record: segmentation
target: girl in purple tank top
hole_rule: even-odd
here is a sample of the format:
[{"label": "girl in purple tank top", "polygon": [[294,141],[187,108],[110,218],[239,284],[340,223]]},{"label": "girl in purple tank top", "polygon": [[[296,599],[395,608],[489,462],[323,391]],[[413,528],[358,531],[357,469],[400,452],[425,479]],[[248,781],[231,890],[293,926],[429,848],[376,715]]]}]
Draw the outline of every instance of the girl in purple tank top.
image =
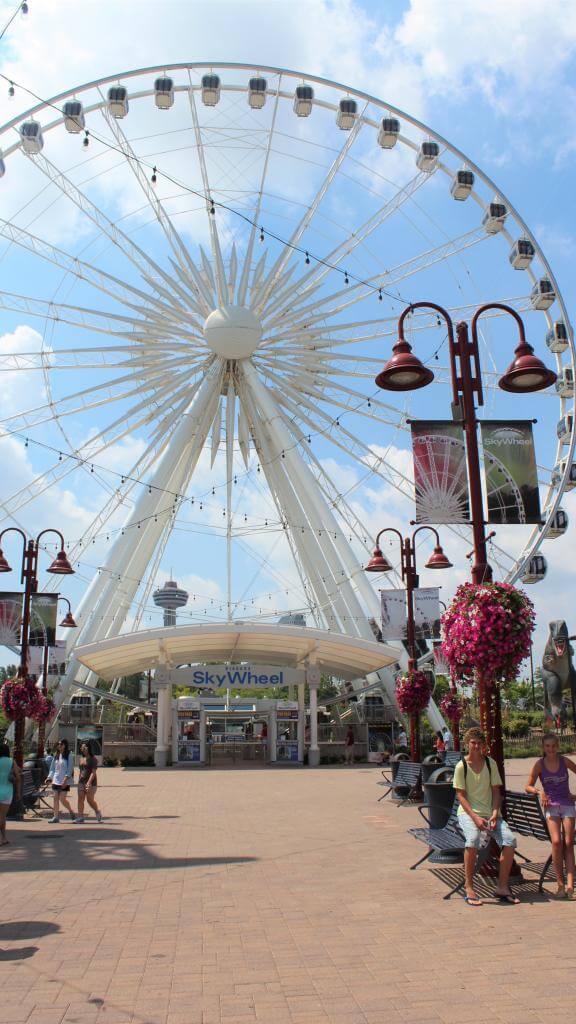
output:
[{"label": "girl in purple tank top", "polygon": [[[576,813],[574,796],[570,792],[569,771],[576,773],[576,764],[559,754],[558,739],[554,733],[546,733],[543,738],[543,756],[533,765],[526,788],[526,793],[539,794],[546,816],[552,844],[552,857],[558,884],[557,896],[574,899],[574,877],[575,871],[574,838]],[[536,783],[539,779],[542,787],[541,791],[537,790]],[[566,884],[564,880],[564,864],[566,869]]]}]

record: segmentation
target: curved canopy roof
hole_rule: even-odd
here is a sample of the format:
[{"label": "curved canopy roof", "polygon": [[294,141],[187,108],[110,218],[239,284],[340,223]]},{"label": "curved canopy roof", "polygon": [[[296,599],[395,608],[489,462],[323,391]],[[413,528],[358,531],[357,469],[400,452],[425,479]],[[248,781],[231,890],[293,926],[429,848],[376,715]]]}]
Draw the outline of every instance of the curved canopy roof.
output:
[{"label": "curved canopy roof", "polygon": [[316,664],[322,672],[346,679],[357,678],[396,662],[399,652],[389,645],[312,628],[278,625],[225,623],[221,624],[190,626],[186,625],[153,629],[125,634],[76,647],[73,654],[81,663],[105,679],[113,679],[164,664],[170,667],[207,662],[247,662],[283,666],[303,667],[308,659]]}]

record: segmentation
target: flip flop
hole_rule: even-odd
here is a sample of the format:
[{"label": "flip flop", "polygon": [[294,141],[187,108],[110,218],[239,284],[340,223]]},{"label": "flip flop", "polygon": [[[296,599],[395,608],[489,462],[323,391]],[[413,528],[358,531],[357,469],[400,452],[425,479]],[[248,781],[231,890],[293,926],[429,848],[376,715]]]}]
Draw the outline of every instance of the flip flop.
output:
[{"label": "flip flop", "polygon": [[497,898],[500,903],[514,905],[518,905],[520,902],[519,898],[511,894],[497,894]]},{"label": "flip flop", "polygon": [[478,907],[483,905],[483,901],[477,896],[472,897],[472,896],[465,895],[464,898],[465,902],[470,906],[474,907]]}]

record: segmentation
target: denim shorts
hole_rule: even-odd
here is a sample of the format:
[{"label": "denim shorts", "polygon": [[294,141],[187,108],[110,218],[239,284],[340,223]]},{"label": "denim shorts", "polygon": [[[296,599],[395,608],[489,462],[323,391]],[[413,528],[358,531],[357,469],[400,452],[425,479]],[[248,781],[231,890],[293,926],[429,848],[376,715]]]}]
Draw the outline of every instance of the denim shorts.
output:
[{"label": "denim shorts", "polygon": [[474,848],[478,849],[486,843],[489,837],[493,837],[500,847],[510,846],[516,849],[517,843],[516,836],[505,821],[500,816],[494,829],[489,832],[478,828],[474,823],[471,817],[465,813],[459,813],[457,818],[458,824],[465,837],[465,844],[466,848]]},{"label": "denim shorts", "polygon": [[572,802],[571,804],[559,805],[545,808],[545,814],[546,818],[576,818],[576,810],[575,806]]}]

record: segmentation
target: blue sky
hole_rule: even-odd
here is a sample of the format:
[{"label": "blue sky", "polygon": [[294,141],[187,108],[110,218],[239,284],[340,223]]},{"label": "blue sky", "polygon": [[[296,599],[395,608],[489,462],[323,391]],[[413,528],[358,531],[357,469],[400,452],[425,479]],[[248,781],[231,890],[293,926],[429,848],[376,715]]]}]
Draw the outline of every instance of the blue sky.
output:
[{"label": "blue sky", "polygon": [[[331,78],[380,97],[426,123],[469,156],[507,194],[538,239],[555,272],[568,308],[574,309],[574,260],[576,251],[574,150],[576,15],[571,4],[533,0],[458,4],[441,0],[415,0],[411,3],[200,3],[168,2],[160,5],[129,0],[121,5],[90,0],[82,4],[82,28],[79,33],[77,4],[48,0],[32,4],[26,25],[19,17],[0,48],[3,73],[44,97],[87,80],[132,67],[175,61],[210,59],[283,66]],[[175,562],[187,585],[205,595],[207,612],[223,601],[222,544],[195,533],[183,535],[166,551],[161,579]],[[30,530],[61,521],[74,539],[84,530],[103,498],[92,481],[73,482],[70,487],[45,493],[21,518]],[[570,535],[545,547],[550,564],[549,580],[530,590],[542,622],[562,615],[571,595],[576,506],[570,494],[563,504],[572,516]],[[43,264],[29,262],[12,251],[4,260],[4,286],[11,291],[48,297],[55,283]],[[49,455],[13,439],[5,442],[1,468],[10,492],[47,466]],[[550,402],[519,400],[513,410],[497,396],[492,411],[507,416],[539,415],[538,458],[548,469],[553,459],[555,414]],[[407,505],[366,486],[356,490],[358,507],[373,530],[389,521],[404,528],[411,513]],[[277,590],[276,602],[291,603],[282,586],[264,571],[249,584],[257,566],[251,556],[239,549],[235,569],[248,598]],[[47,214],[40,215],[40,200],[33,223],[74,252],[94,241],[78,219],[57,223]],[[330,209],[352,225],[369,211],[369,199],[360,195],[363,169],[354,184],[339,183]],[[477,294],[483,299],[497,298],[495,269],[481,248],[468,254]],[[98,186],[109,211],[136,208],[128,181],[118,175],[118,195],[111,195],[112,166]],[[353,478],[355,468],[343,454],[320,442],[317,451],[340,487]],[[107,455],[107,467],[121,473],[140,452],[145,438],[136,432]],[[2,336],[18,331],[21,350],[27,350],[39,322],[19,314],[3,314]],[[413,253],[417,229],[401,231],[395,225],[383,240],[398,262]],[[0,215],[11,217],[27,184],[8,174],[0,184]],[[447,232],[456,235],[459,216],[470,227],[473,215],[438,197],[432,205]],[[425,284],[435,295],[402,289],[407,299],[439,297],[453,306],[448,279],[431,272]],[[28,397],[11,377],[0,385],[5,410],[20,411]],[[107,550],[103,537],[70,592],[75,601]],[[29,104],[19,88],[10,104],[0,86],[2,123]],[[97,418],[75,418],[72,435],[77,445],[102,422]],[[449,415],[433,394],[418,398],[418,415]],[[274,538],[263,538],[259,551],[265,559],[278,557],[286,580],[291,578],[286,554],[271,555]],[[310,239],[318,252],[338,238],[327,222]],[[245,497],[255,524],[259,499],[256,490]],[[296,201],[292,182],[278,172],[279,185]],[[400,461],[407,441],[388,437],[381,442],[396,444]],[[73,331],[61,328],[57,344],[69,344]],[[280,231],[280,210],[270,208],[270,222]],[[72,163],[71,147],[58,152],[67,167]],[[187,227],[189,240],[200,230],[193,217]],[[210,498],[210,476],[205,467],[202,486]],[[55,436],[47,427],[42,439],[57,447]],[[365,423],[363,438],[377,444]],[[14,7],[1,4],[2,20]],[[542,331],[535,343],[543,356]],[[439,340],[429,337],[427,355]],[[75,293],[87,305],[88,292]],[[458,566],[462,579],[466,571],[465,561]]]}]

